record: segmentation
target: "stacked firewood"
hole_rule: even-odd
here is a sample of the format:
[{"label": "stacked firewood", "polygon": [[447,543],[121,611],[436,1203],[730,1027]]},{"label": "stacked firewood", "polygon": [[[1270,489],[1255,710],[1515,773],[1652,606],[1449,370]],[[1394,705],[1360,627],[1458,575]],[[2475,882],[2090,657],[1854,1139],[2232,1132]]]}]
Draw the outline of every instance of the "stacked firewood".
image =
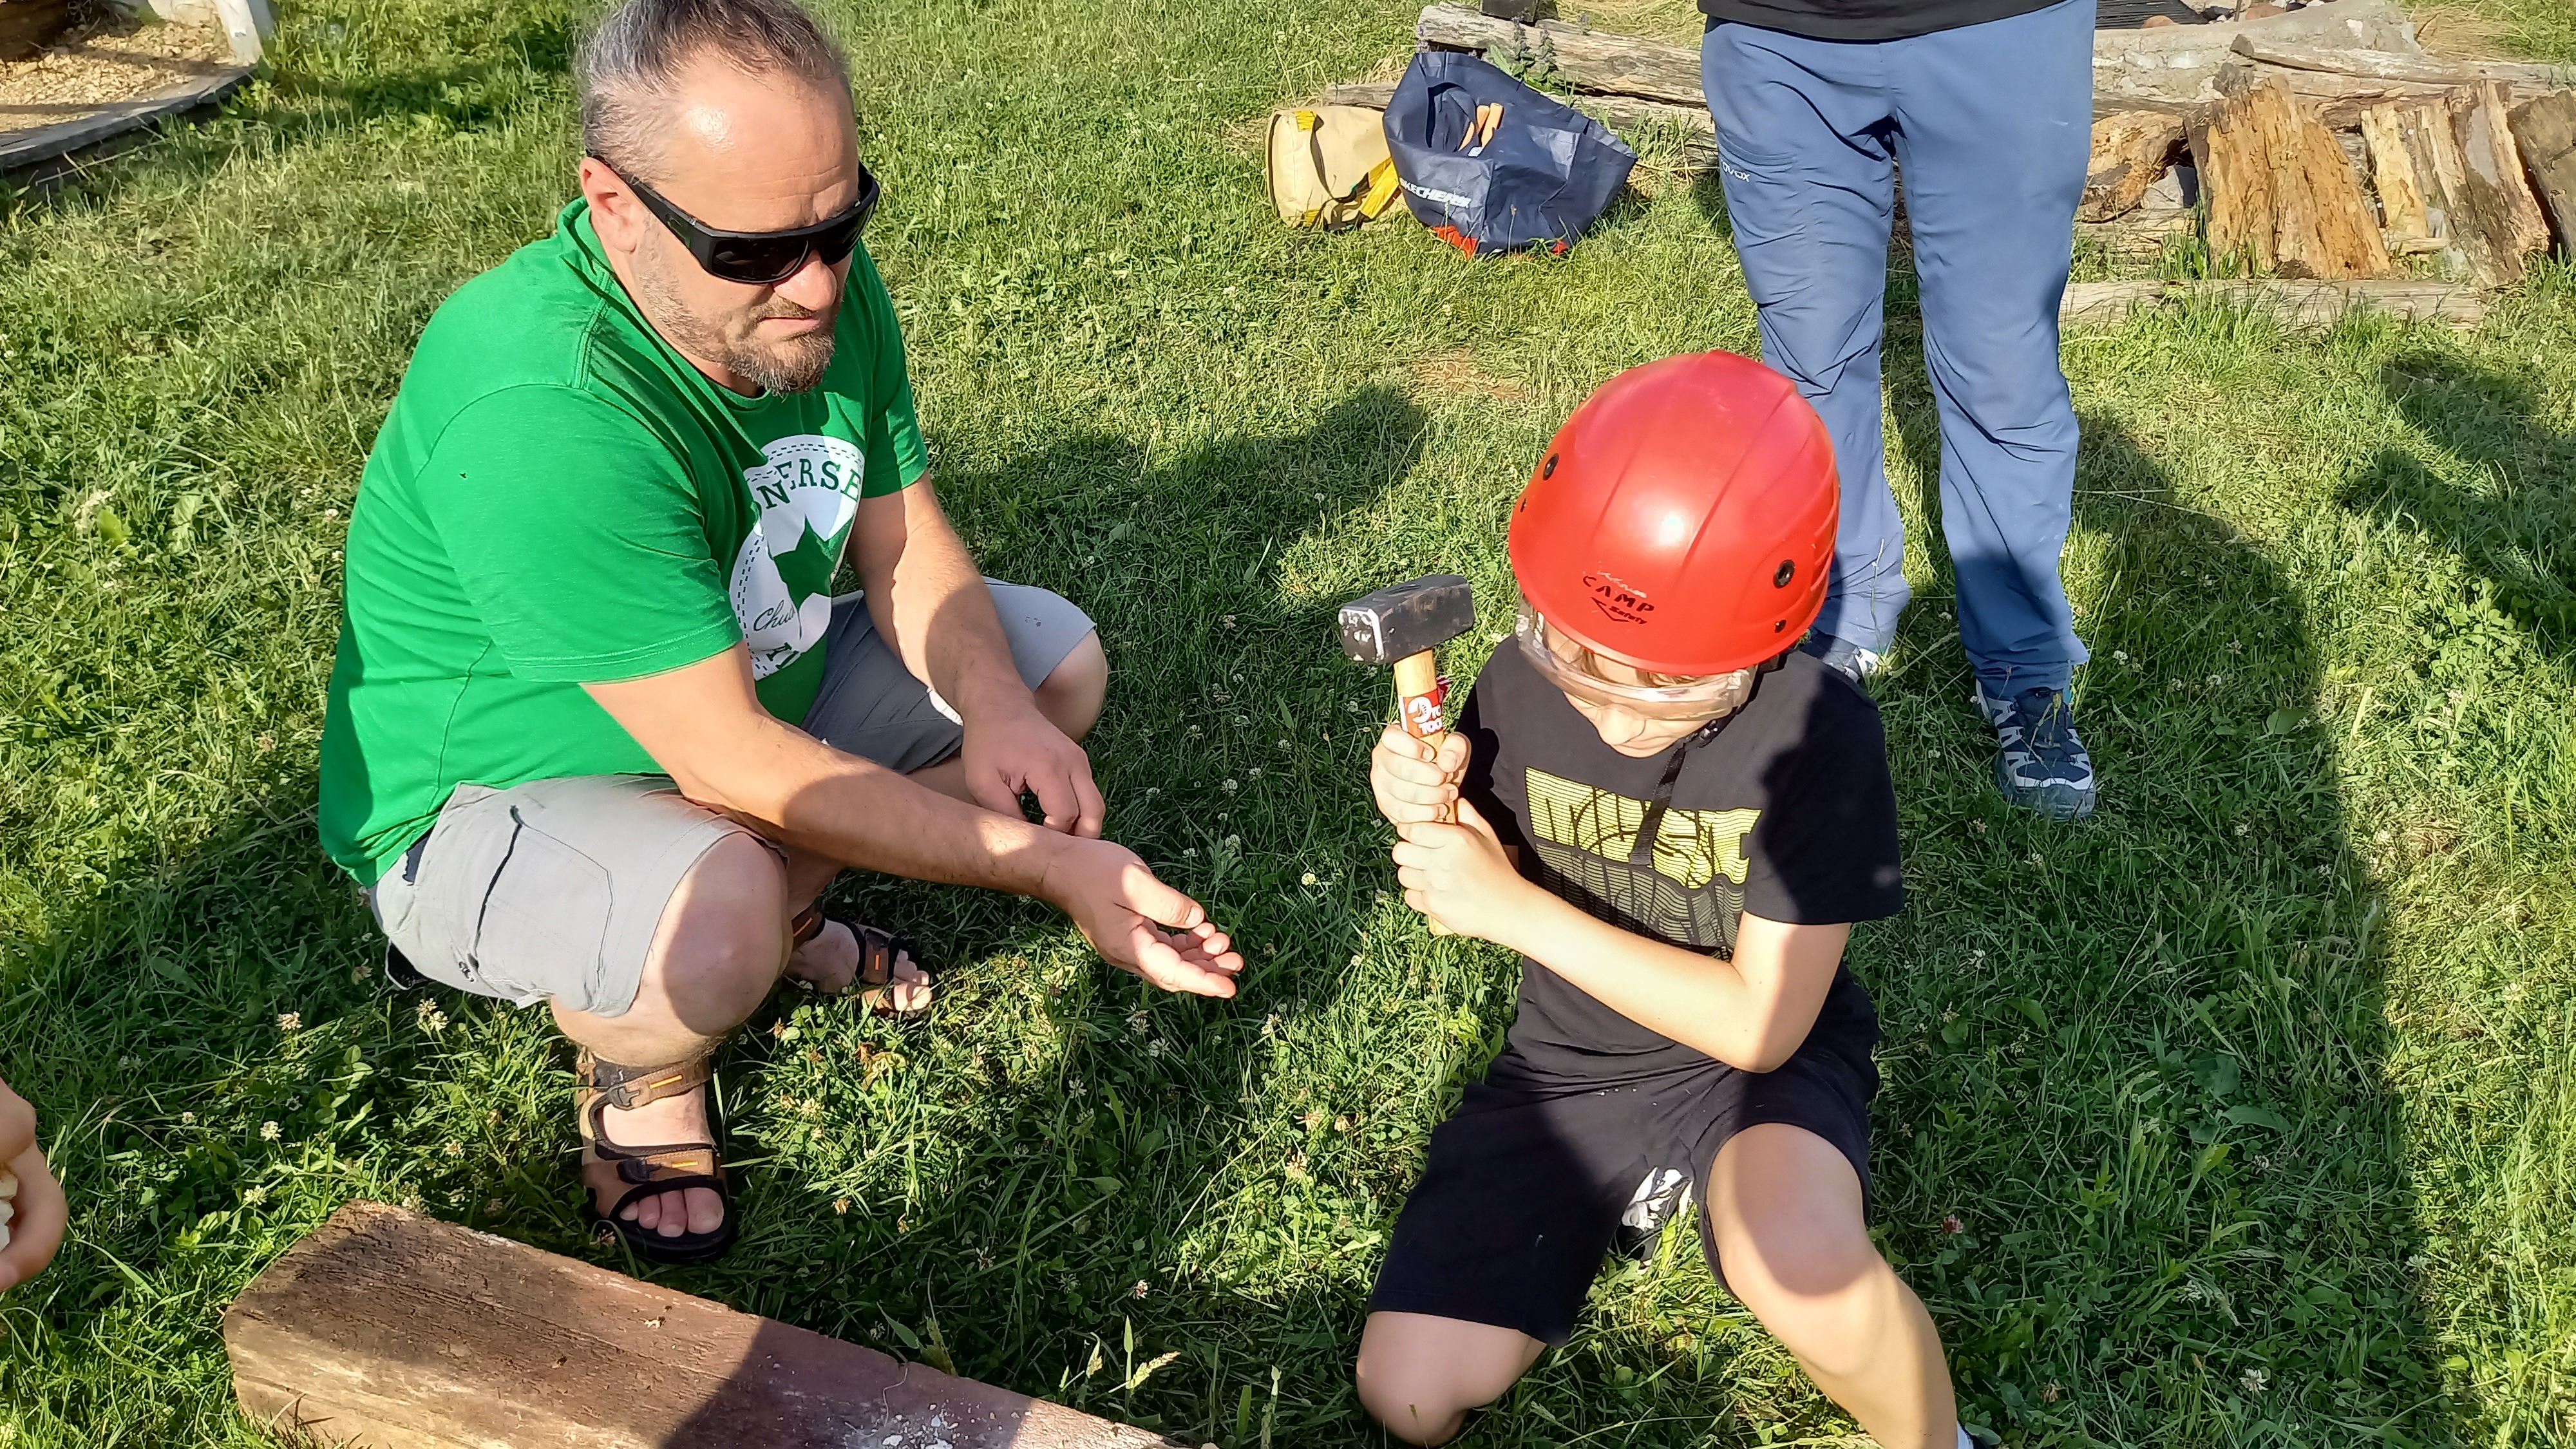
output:
[{"label": "stacked firewood", "polygon": [[2178,114],[2160,108],[2123,111],[2098,119],[2080,222],[2133,236],[2191,229],[2191,205],[2206,198],[2206,238],[2213,257],[2256,275],[2332,280],[2389,277],[2412,255],[2433,258],[2442,274],[2491,288],[2520,279],[2526,255],[2558,242],[2576,252],[2576,88],[2576,73],[2550,67],[2457,62],[2410,51],[2290,45],[2240,33],[2214,79],[2219,98]]}]

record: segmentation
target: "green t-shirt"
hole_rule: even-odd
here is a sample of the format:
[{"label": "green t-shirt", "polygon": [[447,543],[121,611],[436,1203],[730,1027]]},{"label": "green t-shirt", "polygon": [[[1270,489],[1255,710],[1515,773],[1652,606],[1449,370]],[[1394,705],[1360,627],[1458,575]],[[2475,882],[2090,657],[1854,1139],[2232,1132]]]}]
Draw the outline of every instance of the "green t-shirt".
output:
[{"label": "green t-shirt", "polygon": [[803,394],[742,397],[709,380],[651,329],[608,267],[581,200],[562,210],[555,231],[459,289],[430,320],[363,473],[346,540],[344,607],[321,753],[319,830],[330,856],[366,884],[375,881],[427,830],[458,783],[504,787],[546,777],[656,771],[655,762],[579,685],[639,677],[690,664],[748,640],[762,705],[787,722],[800,721],[819,688],[831,582],[860,499],[909,487],[927,468],[893,306],[865,248],[853,253],[832,361],[819,386]]}]

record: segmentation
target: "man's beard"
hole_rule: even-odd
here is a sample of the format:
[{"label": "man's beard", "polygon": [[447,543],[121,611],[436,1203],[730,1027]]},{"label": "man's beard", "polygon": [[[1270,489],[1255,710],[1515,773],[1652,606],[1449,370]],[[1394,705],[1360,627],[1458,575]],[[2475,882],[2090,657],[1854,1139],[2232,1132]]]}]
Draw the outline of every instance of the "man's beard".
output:
[{"label": "man's beard", "polygon": [[[750,336],[728,337],[719,327],[690,312],[656,259],[648,254],[639,257],[635,272],[639,301],[653,326],[673,345],[752,382],[765,393],[795,394],[811,390],[819,383],[835,352],[836,327],[828,325],[814,332],[765,345]],[[740,317],[746,335],[766,318],[808,318],[818,313],[775,296],[759,308]]]}]

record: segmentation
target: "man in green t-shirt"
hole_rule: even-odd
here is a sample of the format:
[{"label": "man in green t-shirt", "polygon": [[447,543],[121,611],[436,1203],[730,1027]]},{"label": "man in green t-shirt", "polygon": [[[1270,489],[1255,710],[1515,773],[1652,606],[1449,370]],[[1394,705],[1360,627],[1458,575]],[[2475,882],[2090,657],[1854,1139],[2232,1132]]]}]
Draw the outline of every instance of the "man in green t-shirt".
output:
[{"label": "man in green t-shirt", "polygon": [[[1099,834],[1104,807],[1077,739],[1099,714],[1107,667],[1087,618],[1059,596],[983,579],[934,497],[892,304],[858,236],[878,193],[857,152],[845,61],[791,0],[626,0],[585,43],[578,66],[586,159],[554,232],[458,290],[431,320],[367,464],[346,544],[346,602],[322,751],[320,830],[330,854],[366,886],[395,970],[551,1009],[581,1051],[578,1102],[591,1209],[642,1254],[667,1261],[711,1257],[737,1234],[704,1103],[709,1056],[788,972],[827,990],[880,983],[897,1010],[926,1005],[928,981],[880,930],[821,919],[811,903],[844,866],[1011,891],[1059,905],[1108,960],[1170,990],[1229,997],[1242,961],[1198,905]],[[846,559],[864,592],[836,600],[831,582]]]}]

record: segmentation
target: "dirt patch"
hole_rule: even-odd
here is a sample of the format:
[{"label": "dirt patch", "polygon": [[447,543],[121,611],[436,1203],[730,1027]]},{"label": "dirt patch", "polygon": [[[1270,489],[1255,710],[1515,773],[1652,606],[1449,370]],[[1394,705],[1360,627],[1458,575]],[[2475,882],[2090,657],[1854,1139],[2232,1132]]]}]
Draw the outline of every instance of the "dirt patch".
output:
[{"label": "dirt patch", "polygon": [[1520,384],[1498,379],[1481,371],[1473,354],[1461,348],[1427,356],[1406,369],[1419,395],[1429,402],[1464,395],[1473,395],[1516,404],[1530,400],[1532,393]]},{"label": "dirt patch", "polygon": [[77,27],[37,56],[20,61],[0,61],[0,133],[35,129],[78,118],[103,105],[149,95],[183,83],[233,69],[235,63],[227,35],[220,26],[110,21]]}]

